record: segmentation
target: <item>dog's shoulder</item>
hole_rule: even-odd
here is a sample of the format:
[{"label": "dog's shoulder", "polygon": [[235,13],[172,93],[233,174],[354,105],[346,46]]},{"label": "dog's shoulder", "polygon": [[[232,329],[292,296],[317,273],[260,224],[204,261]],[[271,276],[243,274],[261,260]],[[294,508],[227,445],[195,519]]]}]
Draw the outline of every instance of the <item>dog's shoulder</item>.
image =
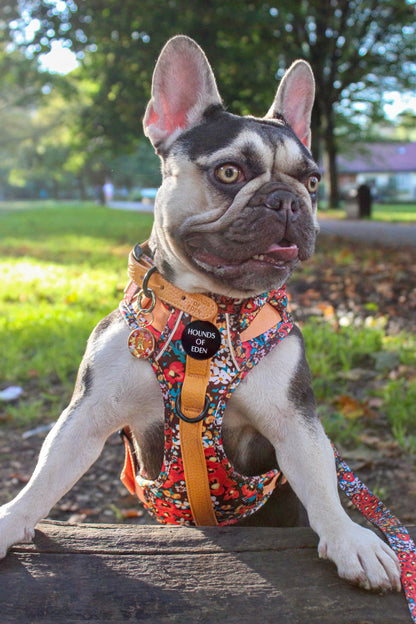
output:
[{"label": "dog's shoulder", "polygon": [[310,369],[307,362],[303,337],[299,328],[295,325],[288,336],[279,342],[249,373],[239,387],[235,398],[241,410],[245,404],[244,411],[254,414],[274,414],[279,413],[286,416],[293,413],[300,413],[307,418],[315,418],[315,401],[311,383]]}]

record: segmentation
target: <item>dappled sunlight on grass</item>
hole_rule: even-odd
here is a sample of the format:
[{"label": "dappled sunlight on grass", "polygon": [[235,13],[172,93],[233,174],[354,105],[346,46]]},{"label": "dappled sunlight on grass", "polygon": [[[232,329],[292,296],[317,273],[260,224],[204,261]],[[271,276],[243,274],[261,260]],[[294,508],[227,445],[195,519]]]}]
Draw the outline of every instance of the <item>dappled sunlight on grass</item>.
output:
[{"label": "dappled sunlight on grass", "polygon": [[148,237],[153,217],[148,214],[116,212],[91,204],[32,206],[25,203],[25,207],[13,205],[13,210],[0,209],[0,271],[2,278],[0,293],[0,340],[2,365],[0,371],[1,388],[11,384],[23,385],[24,395],[18,406],[7,410],[15,418],[27,419],[29,413],[41,417],[43,410],[61,410],[70,397],[78,366],[89,335],[96,324],[117,306],[127,281],[127,255],[135,243]]},{"label": "dappled sunlight on grass", "polygon": [[148,237],[154,215],[138,213],[123,213],[92,204],[80,204],[66,205],[26,210],[0,212],[0,229],[2,233],[0,244],[0,252],[4,258],[29,258],[62,264],[84,264],[90,267],[101,265],[108,266],[108,262],[115,258],[114,267],[118,266],[120,258],[128,253],[135,243]]},{"label": "dappled sunlight on grass", "polygon": [[109,241],[104,238],[74,235],[62,235],[58,239],[56,235],[50,235],[42,240],[26,241],[23,245],[19,239],[10,237],[4,240],[1,246],[3,253],[11,258],[29,258],[63,264],[84,264],[90,266],[101,264],[107,266],[108,262],[112,257],[119,258],[127,255],[133,245],[127,244],[115,246],[109,245]]},{"label": "dappled sunlight on grass", "polygon": [[84,268],[79,265],[65,266],[49,263],[32,261],[28,259],[23,261],[13,260],[7,263],[0,263],[0,270],[2,274],[2,294],[1,299],[5,302],[15,302],[34,304],[45,300],[51,304],[73,304],[88,305],[93,304],[97,300],[109,304],[112,300],[116,292],[121,294],[126,278],[126,266],[120,266],[118,271],[111,269]]}]

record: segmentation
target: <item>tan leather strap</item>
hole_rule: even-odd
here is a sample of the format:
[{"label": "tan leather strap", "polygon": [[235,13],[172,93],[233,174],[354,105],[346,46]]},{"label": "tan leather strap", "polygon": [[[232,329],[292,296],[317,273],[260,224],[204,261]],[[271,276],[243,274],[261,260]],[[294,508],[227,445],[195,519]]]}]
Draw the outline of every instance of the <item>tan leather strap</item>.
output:
[{"label": "tan leather strap", "polygon": [[271,304],[266,302],[247,328],[240,335],[241,342],[246,342],[262,334],[273,327],[275,327],[282,319],[279,313]]},{"label": "tan leather strap", "polygon": [[[207,296],[199,293],[188,293],[167,282],[157,271],[151,275],[148,284],[150,289],[163,301],[183,311],[200,320],[208,320],[216,317],[217,310],[217,306],[214,300]],[[141,258],[139,262],[130,251],[128,265],[128,274],[130,279],[137,285],[142,284],[144,278],[147,272],[152,266],[145,259]],[[128,285],[126,290],[130,287]]]},{"label": "tan leather strap", "polygon": [[[196,422],[186,422],[181,418],[180,423],[180,436],[183,465],[188,497],[194,521],[197,526],[215,526],[217,523],[212,503],[206,462],[202,440],[203,419]],[[210,367],[211,359],[205,360],[197,360],[187,356],[185,376],[181,392],[181,411],[184,416],[191,419],[196,419],[204,410],[206,398],[206,391],[210,375]]]}]

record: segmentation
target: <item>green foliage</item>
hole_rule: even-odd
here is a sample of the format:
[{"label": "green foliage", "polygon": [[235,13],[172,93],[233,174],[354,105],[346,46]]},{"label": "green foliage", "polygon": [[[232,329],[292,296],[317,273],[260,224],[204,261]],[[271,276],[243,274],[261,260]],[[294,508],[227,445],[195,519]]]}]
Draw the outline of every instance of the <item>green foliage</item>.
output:
[{"label": "green foliage", "polygon": [[296,58],[302,56],[311,62],[317,79],[317,105],[314,117],[316,136],[320,136],[336,104],[352,118],[351,106],[360,103],[360,115],[379,115],[380,92],[384,89],[408,88],[414,86],[414,73],[412,67],[414,60],[415,6],[405,0],[355,1],[334,0],[330,6],[318,0],[274,5],[270,3],[214,0],[196,0],[190,4],[184,0],[165,0],[158,2],[127,0],[121,3],[114,0],[60,3],[60,10],[53,9],[49,1],[44,0],[27,7],[26,19],[35,18],[40,19],[40,26],[29,46],[31,52],[37,54],[47,49],[55,38],[70,40],[72,48],[84,57],[87,76],[99,85],[93,106],[83,112],[86,135],[110,139],[114,146],[125,145],[137,136],[137,118],[142,115],[150,93],[150,83],[155,59],[168,37],[180,33],[194,37],[205,50],[214,68],[226,104],[235,112],[263,115],[270,106],[277,85],[272,75],[277,75]]},{"label": "green foliage", "polygon": [[[415,87],[415,4],[406,0],[356,0],[349,2],[334,0],[329,4],[316,0],[278,3],[211,0],[164,0],[160,2],[128,0],[85,0],[81,2],[40,0],[26,3],[3,3],[0,9],[0,50],[8,53],[0,55],[1,91],[9,94],[8,80],[21,87],[18,94],[23,108],[3,113],[0,105],[0,122],[15,162],[0,161],[0,183],[4,186],[28,187],[32,197],[46,190],[53,196],[86,196],[89,187],[102,183],[107,176],[128,179],[130,186],[155,184],[158,166],[141,148],[142,133],[139,123],[150,95],[151,75],[159,51],[170,36],[181,33],[194,37],[204,49],[213,66],[225,104],[234,113],[264,115],[272,102],[278,79],[293,60],[301,56],[310,61],[316,75],[317,93],[312,122],[313,152],[318,161],[327,153],[331,206],[337,202],[336,156],[339,145],[355,139],[357,132],[368,134],[372,123],[384,117],[382,91]],[[22,58],[17,59],[19,45],[31,59],[47,51],[56,39],[66,42],[78,55],[82,66],[69,78],[52,78],[36,70],[36,62],[24,59],[30,69],[22,71]],[[36,121],[30,118],[44,87],[55,89],[58,84],[65,94],[62,103],[56,97],[47,110],[38,111]],[[139,153],[136,179],[125,175],[115,158]],[[57,129],[51,116],[52,107],[63,126]],[[39,24],[28,41],[27,26]]]}]

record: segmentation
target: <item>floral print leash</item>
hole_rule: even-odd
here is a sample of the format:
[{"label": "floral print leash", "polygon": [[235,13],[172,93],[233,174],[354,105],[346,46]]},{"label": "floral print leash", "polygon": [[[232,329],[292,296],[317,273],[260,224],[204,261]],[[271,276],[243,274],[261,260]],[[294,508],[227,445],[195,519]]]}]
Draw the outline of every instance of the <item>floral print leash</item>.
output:
[{"label": "floral print leash", "polygon": [[335,457],[339,487],[345,493],[355,506],[371,523],[382,531],[391,547],[397,555],[400,563],[402,585],[407,601],[412,621],[416,623],[416,547],[407,530],[389,510],[361,481],[341,457],[331,441]]}]

